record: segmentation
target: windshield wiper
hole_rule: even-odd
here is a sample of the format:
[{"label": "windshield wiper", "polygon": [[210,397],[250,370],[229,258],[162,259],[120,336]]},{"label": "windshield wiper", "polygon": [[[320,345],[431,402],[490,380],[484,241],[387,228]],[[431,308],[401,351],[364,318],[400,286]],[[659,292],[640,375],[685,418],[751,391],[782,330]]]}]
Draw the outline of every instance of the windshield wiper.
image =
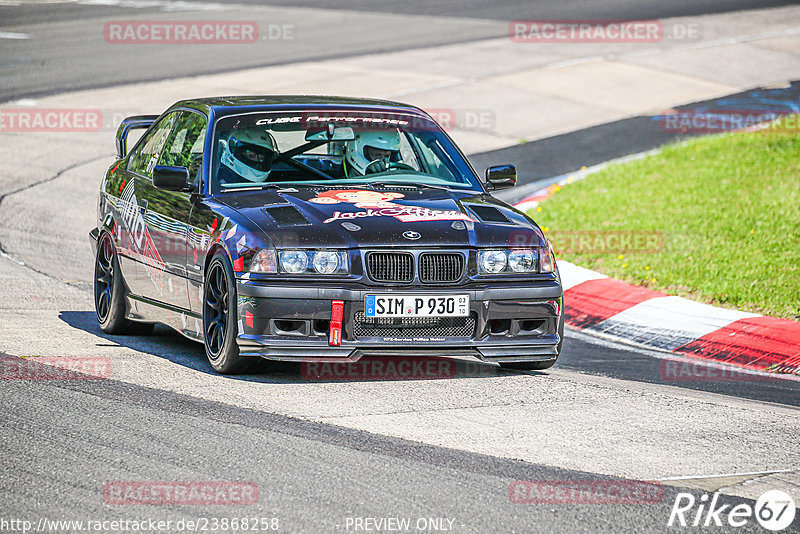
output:
[{"label": "windshield wiper", "polygon": [[416,188],[423,188],[447,191],[449,191],[449,188],[445,186],[434,185],[426,183],[417,183],[394,181],[378,181],[367,184],[373,188],[401,187]]},{"label": "windshield wiper", "polygon": [[300,182],[267,182],[269,183],[237,184],[231,184],[229,187],[224,184],[221,185],[222,189],[227,191],[255,189],[286,189],[297,186],[302,187],[315,187],[315,184],[304,184]]}]

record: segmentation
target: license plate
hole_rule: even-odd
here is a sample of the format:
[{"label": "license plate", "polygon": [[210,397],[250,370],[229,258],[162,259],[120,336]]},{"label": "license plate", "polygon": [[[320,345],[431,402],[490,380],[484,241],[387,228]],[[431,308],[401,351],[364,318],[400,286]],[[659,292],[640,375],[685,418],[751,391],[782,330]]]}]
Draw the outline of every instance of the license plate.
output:
[{"label": "license plate", "polygon": [[469,315],[469,295],[383,295],[367,295],[365,299],[365,317],[461,317]]}]

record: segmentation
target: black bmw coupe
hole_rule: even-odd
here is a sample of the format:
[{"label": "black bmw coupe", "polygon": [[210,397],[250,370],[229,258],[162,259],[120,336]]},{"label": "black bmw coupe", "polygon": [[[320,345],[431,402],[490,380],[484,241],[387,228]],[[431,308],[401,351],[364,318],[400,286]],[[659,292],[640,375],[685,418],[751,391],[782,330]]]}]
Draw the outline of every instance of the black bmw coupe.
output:
[{"label": "black bmw coupe", "polygon": [[[96,254],[94,292],[97,317],[102,330],[111,334],[146,332],[160,322],[203,344],[210,364],[220,373],[241,372],[254,357],[294,361],[356,361],[363,355],[466,355],[516,369],[544,369],[553,365],[561,349],[564,328],[563,292],[552,249],[534,220],[490,195],[516,184],[516,169],[510,165],[489,167],[482,181],[458,148],[429,115],[414,106],[379,100],[301,96],[203,98],[178,102],[161,115],[125,118],[117,131],[117,158],[102,180],[98,202],[98,225],[90,233]],[[146,129],[129,151],[127,137],[132,129]]]}]

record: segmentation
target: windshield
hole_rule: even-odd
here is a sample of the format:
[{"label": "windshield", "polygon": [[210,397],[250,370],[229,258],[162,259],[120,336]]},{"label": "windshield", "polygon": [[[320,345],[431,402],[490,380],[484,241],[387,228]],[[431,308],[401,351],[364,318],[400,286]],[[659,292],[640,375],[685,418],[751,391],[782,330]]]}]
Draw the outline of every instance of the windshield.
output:
[{"label": "windshield", "polygon": [[211,172],[211,192],[216,193],[248,188],[288,185],[321,185],[398,183],[424,187],[439,187],[481,190],[481,186],[469,165],[435,122],[420,116],[395,113],[355,111],[304,111],[297,112],[253,113],[224,117],[216,122],[213,161]]}]

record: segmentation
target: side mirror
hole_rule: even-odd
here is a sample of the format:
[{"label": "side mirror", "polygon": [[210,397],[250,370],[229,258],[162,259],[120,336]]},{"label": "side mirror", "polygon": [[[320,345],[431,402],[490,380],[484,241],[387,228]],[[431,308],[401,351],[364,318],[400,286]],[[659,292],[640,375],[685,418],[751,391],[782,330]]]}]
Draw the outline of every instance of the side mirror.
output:
[{"label": "side mirror", "polygon": [[153,185],[158,188],[173,191],[185,191],[190,189],[189,180],[189,170],[185,167],[176,166],[156,165],[153,170]]},{"label": "side mirror", "polygon": [[517,178],[517,173],[514,165],[507,164],[503,165],[500,165],[488,167],[485,172],[486,182],[490,191],[498,191],[512,187],[516,184]]}]

